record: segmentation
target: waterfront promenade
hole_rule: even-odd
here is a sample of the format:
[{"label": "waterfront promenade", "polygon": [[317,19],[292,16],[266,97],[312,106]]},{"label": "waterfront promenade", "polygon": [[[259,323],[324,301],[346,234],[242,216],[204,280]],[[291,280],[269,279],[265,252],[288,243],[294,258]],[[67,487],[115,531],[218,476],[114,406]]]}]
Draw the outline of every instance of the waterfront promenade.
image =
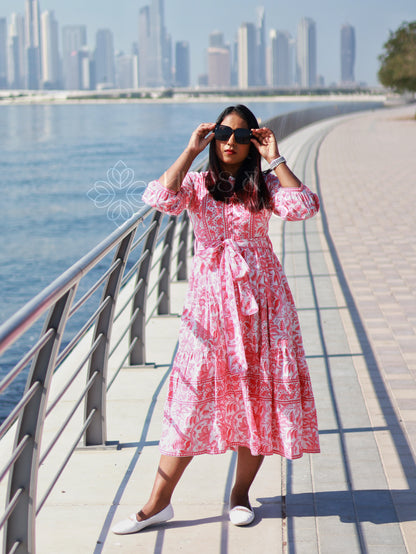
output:
[{"label": "waterfront promenade", "polygon": [[37,519],[37,552],[41,554],[110,553],[114,552],[229,554],[245,552],[288,553],[416,553],[416,258],[415,245],[416,155],[416,122],[413,118],[416,105],[351,115],[321,122],[292,135],[281,144],[281,150],[304,181],[321,195],[322,209],[318,216],[304,223],[285,223],[273,217],[270,234],[276,251],[284,265],[297,304],[316,399],[322,452],[290,463],[276,456],[267,458],[252,489],[251,498],[257,520],[248,528],[235,528],[228,522],[227,505],[236,458],[233,454],[197,457],[187,470],[172,499],[176,517],[168,523],[130,536],[115,536],[109,531],[113,523],[138,509],[150,491],[158,459],[157,445],[168,372],[175,350],[186,283],[173,284],[172,315],[152,318],[149,324],[147,359],[156,365],[123,369],[109,392],[108,419],[108,440],[119,441],[118,449],[77,450]]}]

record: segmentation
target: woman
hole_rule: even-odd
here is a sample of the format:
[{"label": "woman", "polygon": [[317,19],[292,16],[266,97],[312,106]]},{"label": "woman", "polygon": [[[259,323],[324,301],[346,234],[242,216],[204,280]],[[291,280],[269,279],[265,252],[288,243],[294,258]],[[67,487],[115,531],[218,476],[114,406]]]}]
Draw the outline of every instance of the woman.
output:
[{"label": "woman", "polygon": [[[112,530],[118,534],[134,533],[150,525],[166,521],[173,517],[171,497],[177,483],[193,456],[204,453],[219,454],[231,449],[238,453],[235,483],[231,492],[229,518],[236,525],[249,525],[255,518],[249,499],[249,490],[265,455],[276,453],[291,459],[299,458],[305,453],[319,453],[319,444],[315,406],[295,307],[287,281],[267,234],[270,217],[274,213],[288,220],[301,220],[313,216],[319,209],[319,199],[293,174],[280,154],[273,131],[259,127],[256,118],[247,107],[240,105],[226,108],[215,123],[202,123],[193,133],[186,149],[159,180],[150,183],[143,197],[147,203],[162,211],[177,215],[187,208],[194,227],[196,250],[182,320],[178,350],[171,373],[160,444],[161,459],[151,495],[142,510],[116,525]],[[209,170],[201,173],[188,172],[195,158],[209,144]],[[269,162],[271,171],[264,175],[261,170],[261,156]]]}]

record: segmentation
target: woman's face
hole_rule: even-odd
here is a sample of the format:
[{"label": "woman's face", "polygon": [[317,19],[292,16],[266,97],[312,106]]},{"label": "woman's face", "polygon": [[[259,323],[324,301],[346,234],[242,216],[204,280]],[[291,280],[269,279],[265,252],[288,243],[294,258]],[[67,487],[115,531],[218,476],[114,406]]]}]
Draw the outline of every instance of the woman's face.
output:
[{"label": "woman's face", "polygon": [[[226,171],[235,176],[239,168],[248,155],[251,143],[247,144],[240,144],[236,142],[234,132],[227,141],[215,140],[216,153],[220,162],[221,168]],[[231,112],[221,121],[221,125],[225,125],[233,129],[242,128],[248,128],[247,122],[235,112]]]}]

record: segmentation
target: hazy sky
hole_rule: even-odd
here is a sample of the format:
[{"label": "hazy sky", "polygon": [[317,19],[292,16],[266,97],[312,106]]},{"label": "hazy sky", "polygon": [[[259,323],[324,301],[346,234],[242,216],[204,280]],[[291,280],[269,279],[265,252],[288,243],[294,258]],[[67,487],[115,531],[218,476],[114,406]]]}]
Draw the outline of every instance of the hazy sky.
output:
[{"label": "hazy sky", "polygon": [[[256,6],[265,6],[267,34],[271,28],[288,31],[295,37],[298,21],[303,16],[311,17],[317,25],[318,73],[324,76],[326,84],[340,80],[340,29],[343,23],[349,23],[355,27],[357,48],[356,61],[356,79],[372,85],[377,84],[378,57],[391,30],[395,30],[402,22],[416,20],[416,0],[410,0],[305,0],[290,0],[286,2],[279,0],[209,0],[205,2],[196,0],[165,0],[165,10],[166,26],[172,37],[173,42],[180,40],[189,40],[191,47],[192,78],[206,70],[204,63],[204,49],[208,46],[208,34],[214,30],[222,30],[228,42],[232,42],[242,22],[256,22]],[[41,10],[53,10],[60,26],[67,24],[86,24],[88,28],[88,42],[90,47],[94,46],[96,29],[101,28],[111,28],[114,33],[116,50],[130,51],[131,43],[138,38],[138,10],[151,2],[145,0],[40,0]],[[0,16],[8,16],[14,11],[24,13],[24,0],[0,0]]]}]

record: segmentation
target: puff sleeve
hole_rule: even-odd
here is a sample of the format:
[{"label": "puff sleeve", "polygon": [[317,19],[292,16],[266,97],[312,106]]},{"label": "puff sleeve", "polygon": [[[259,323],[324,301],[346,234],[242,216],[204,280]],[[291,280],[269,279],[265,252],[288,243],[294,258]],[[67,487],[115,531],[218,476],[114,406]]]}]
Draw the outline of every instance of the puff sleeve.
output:
[{"label": "puff sleeve", "polygon": [[179,191],[172,191],[166,188],[157,180],[151,181],[148,185],[143,195],[143,201],[147,204],[153,207],[159,211],[174,215],[178,215],[179,214],[190,206],[194,199],[195,192],[194,187],[194,179],[195,175],[193,172],[189,172],[186,176]]},{"label": "puff sleeve", "polygon": [[319,211],[320,203],[317,194],[313,192],[304,184],[298,188],[285,188],[281,186],[277,177],[269,173],[266,182],[272,195],[273,213],[285,220],[292,221],[304,220],[312,217]]}]

